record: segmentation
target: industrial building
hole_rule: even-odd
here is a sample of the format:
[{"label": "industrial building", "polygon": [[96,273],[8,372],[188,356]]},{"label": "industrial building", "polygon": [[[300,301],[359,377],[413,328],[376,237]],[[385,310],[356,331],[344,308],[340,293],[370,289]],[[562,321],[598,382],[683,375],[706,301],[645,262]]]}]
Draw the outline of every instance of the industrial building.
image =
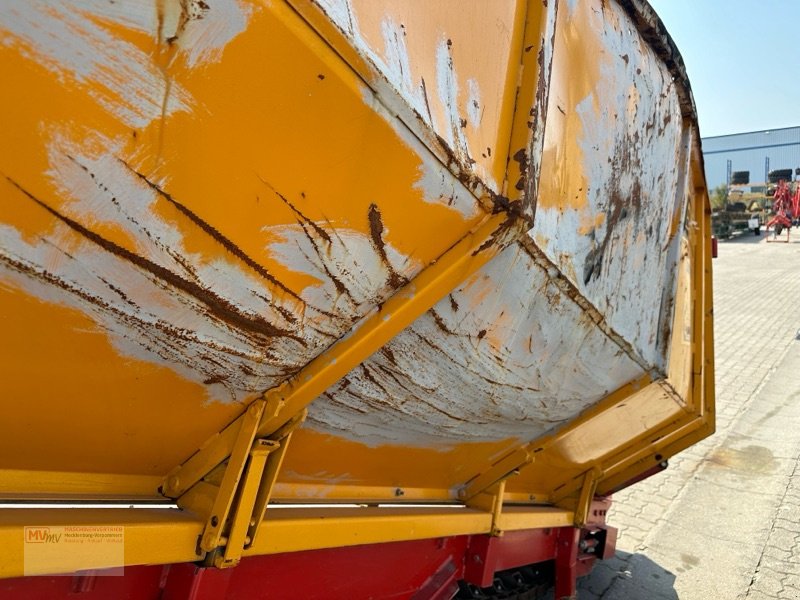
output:
[{"label": "industrial building", "polygon": [[749,181],[756,186],[768,181],[768,172],[781,169],[791,169],[793,173],[800,167],[800,126],[702,138],[706,177],[709,190],[723,184],[730,184],[734,172],[749,171]]}]

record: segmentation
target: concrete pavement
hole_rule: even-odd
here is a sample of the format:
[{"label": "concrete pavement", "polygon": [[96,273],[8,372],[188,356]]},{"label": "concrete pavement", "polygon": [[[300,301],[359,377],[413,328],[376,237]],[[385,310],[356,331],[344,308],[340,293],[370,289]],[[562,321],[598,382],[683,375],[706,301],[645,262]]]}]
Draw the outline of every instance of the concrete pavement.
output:
[{"label": "concrete pavement", "polygon": [[745,235],[719,244],[719,258],[714,261],[715,343],[717,394],[717,434],[670,460],[670,469],[617,494],[608,522],[620,528],[617,557],[600,565],[580,583],[579,600],[683,600],[800,599],[800,232],[794,231],[796,238],[789,243],[766,243],[764,236]]}]

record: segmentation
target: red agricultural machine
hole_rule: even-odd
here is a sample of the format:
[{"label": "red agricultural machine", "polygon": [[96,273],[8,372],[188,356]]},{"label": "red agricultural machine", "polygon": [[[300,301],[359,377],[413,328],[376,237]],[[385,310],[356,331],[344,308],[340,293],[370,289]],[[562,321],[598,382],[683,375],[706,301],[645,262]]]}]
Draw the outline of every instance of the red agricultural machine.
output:
[{"label": "red agricultural machine", "polygon": [[766,225],[766,232],[768,233],[772,227],[772,240],[768,236],[767,241],[777,241],[778,236],[785,230],[787,236],[785,241],[788,243],[792,224],[795,223],[800,213],[800,185],[795,184],[793,193],[789,184],[784,180],[780,180],[775,190],[772,209],[773,215]]}]

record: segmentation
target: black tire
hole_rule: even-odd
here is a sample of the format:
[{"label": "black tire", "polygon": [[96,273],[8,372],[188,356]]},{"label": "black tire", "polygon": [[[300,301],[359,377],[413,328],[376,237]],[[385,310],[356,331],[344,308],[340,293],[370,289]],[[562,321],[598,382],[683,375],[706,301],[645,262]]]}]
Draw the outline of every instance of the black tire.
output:
[{"label": "black tire", "polygon": [[755,236],[759,236],[760,234],[760,227],[758,227],[753,229],[753,232]]},{"label": "black tire", "polygon": [[783,229],[783,225],[779,223],[775,225],[775,235],[776,237],[780,235],[782,233]]}]

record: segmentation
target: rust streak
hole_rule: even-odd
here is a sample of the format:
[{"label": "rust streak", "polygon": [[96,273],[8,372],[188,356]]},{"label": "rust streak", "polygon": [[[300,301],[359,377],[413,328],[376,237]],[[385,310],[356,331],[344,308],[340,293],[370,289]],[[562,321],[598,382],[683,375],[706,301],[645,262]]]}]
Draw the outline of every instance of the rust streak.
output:
[{"label": "rust streak", "polygon": [[425,105],[428,116],[428,122],[432,124],[433,123],[433,119],[429,103],[426,85],[424,78],[421,78],[421,86],[423,94],[423,98],[425,102]]},{"label": "rust streak", "polygon": [[522,212],[522,204],[519,200],[511,201],[506,197],[498,194],[491,194],[491,198],[493,205],[493,215],[502,212],[507,212],[507,218],[501,223],[497,227],[487,239],[472,254],[473,257],[493,247],[501,248],[502,240],[508,230],[515,226],[519,228],[522,226],[528,228],[532,226],[532,220]]},{"label": "rust streak", "polygon": [[513,155],[513,160],[519,163],[519,170],[520,176],[514,187],[519,191],[523,191],[525,188],[525,184],[528,177],[529,160],[528,158],[526,149],[522,148]]},{"label": "rust streak", "polygon": [[103,249],[149,273],[171,286],[188,294],[207,306],[215,316],[240,328],[268,338],[287,337],[305,345],[304,340],[286,330],[281,329],[258,316],[244,314],[228,301],[196,283],[188,281],[158,264],[132,252],[88,229],[76,221],[62,214],[35,196],[7,175],[7,180],[23,194],[79,234]]},{"label": "rust streak", "polygon": [[385,346],[381,348],[381,352],[390,363],[397,366],[396,358],[393,352],[389,346]]},{"label": "rust streak", "polygon": [[[271,274],[267,269],[244,252],[231,240],[187,207],[178,201],[170,194],[143,174],[135,170],[123,160],[117,159],[158,194],[173,205],[177,209],[221,245],[230,253],[244,263],[269,282],[299,302],[305,305],[305,301],[296,293]],[[284,308],[275,306],[289,322],[297,322],[297,317],[291,312]],[[309,305],[308,307],[327,316],[335,316],[325,311]]]},{"label": "rust streak", "polygon": [[408,279],[398,274],[388,259],[383,238],[384,227],[382,221],[380,210],[376,204],[372,203],[369,207],[368,217],[372,243],[389,273],[388,281],[391,287],[398,288],[408,283]]},{"label": "rust streak", "polygon": [[[491,385],[504,387],[523,392],[529,391],[534,392],[540,392],[540,389],[531,386],[525,387],[512,384],[492,379],[472,368],[467,364],[460,364],[459,366],[480,379]],[[434,351],[438,352],[444,356],[452,358],[452,355],[440,346],[424,336],[417,334],[420,342],[425,344]],[[502,361],[499,365],[505,369],[503,370],[510,371]],[[448,332],[459,337],[460,334],[453,332]]]},{"label": "rust streak", "polygon": [[448,328],[439,314],[432,308],[429,311],[435,322],[438,328],[440,329],[445,333],[449,335],[459,335],[453,331]]},{"label": "rust streak", "polygon": [[164,0],[156,0],[157,25],[156,34],[156,40],[159,45],[162,43],[165,14]]},{"label": "rust streak", "polygon": [[[268,182],[260,178],[262,182],[286,204],[286,206],[290,208],[302,222],[313,228],[317,235],[330,244],[332,240],[328,232],[303,213],[285,196],[277,190]],[[305,194],[300,193],[305,197]]]},{"label": "rust streak", "polygon": [[365,364],[360,364],[361,370],[365,379],[381,391],[386,399],[392,398],[392,394],[386,389],[384,385],[379,382],[370,372],[368,368]]},{"label": "rust streak", "polygon": [[[414,390],[401,380],[402,375],[385,366],[380,364],[375,367],[384,373],[388,377],[392,379],[396,384],[413,398],[419,397],[418,391]],[[417,382],[410,382],[418,388],[432,394],[438,391],[436,387],[423,385]],[[406,375],[406,382],[410,381]],[[400,402],[402,405],[404,402]]]},{"label": "rust streak", "polygon": [[[100,298],[44,269],[38,269],[0,253],[0,263],[21,274],[59,288],[75,296],[137,329],[157,329],[169,343],[162,347],[147,342],[147,334],[144,330],[136,339],[140,346],[167,362],[173,362],[176,357],[170,350],[181,356],[180,348],[185,348],[188,343],[196,343],[200,341],[194,333],[185,329],[171,325],[161,320],[146,323],[122,311],[116,306],[107,302]],[[226,369],[225,365],[216,360],[209,354],[202,354],[202,360],[183,364],[204,375],[206,379],[220,376],[207,368],[206,362],[219,369]],[[231,381],[228,373],[218,381],[226,388],[234,399],[235,395],[234,390],[239,389],[255,392],[261,391],[260,387],[254,388],[241,381]],[[230,347],[223,347],[207,340],[202,341],[210,349],[247,360],[255,360],[250,354],[242,352]],[[278,362],[274,354],[265,348],[261,353],[272,365]],[[238,364],[242,370],[247,369],[252,376],[258,375],[253,369],[243,364]]]},{"label": "rust streak", "polygon": [[[346,296],[353,302],[355,302],[352,295],[347,287],[330,269],[317,240],[308,229],[310,228],[330,247],[332,243],[332,239],[329,233],[302,212],[285,196],[273,187],[270,183],[259,177],[260,180],[291,210],[295,213],[297,222],[301,227],[304,233],[308,239],[320,261],[321,266],[339,294]],[[336,316],[317,309],[329,316],[334,317]],[[305,197],[304,193],[300,192],[302,196]]]},{"label": "rust streak", "polygon": [[455,299],[451,293],[448,297],[449,297],[450,305],[453,312],[457,312],[459,309],[459,305],[457,301]]}]

